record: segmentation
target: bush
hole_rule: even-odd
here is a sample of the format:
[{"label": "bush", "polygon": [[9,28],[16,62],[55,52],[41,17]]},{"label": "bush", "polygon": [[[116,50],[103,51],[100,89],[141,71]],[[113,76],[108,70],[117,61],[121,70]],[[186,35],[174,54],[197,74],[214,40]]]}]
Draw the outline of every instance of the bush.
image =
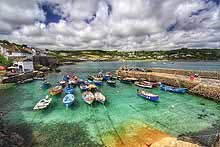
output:
[{"label": "bush", "polygon": [[10,66],[14,63],[13,62],[12,60],[8,60],[2,55],[0,55],[0,65],[6,66]]}]

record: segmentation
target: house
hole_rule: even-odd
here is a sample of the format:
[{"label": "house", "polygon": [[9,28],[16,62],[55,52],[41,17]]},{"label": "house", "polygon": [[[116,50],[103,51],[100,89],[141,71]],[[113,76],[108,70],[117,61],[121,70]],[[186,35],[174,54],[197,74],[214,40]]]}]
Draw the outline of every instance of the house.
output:
[{"label": "house", "polygon": [[15,67],[16,67],[22,72],[27,72],[32,71],[34,70],[33,65],[33,59],[34,51],[30,48],[24,45],[19,45],[12,43],[1,43],[0,46],[0,51],[1,53],[5,58],[13,60],[14,66]]},{"label": "house", "polygon": [[21,72],[30,72],[34,70],[33,61],[31,59],[23,58],[18,58],[13,61],[13,66],[18,68]]}]

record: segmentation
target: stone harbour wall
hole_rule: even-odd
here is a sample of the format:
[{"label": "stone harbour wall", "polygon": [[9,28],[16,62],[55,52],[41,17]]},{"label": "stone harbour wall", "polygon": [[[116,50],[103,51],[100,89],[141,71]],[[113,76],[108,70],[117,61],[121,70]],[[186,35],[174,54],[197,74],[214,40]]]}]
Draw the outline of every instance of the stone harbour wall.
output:
[{"label": "stone harbour wall", "polygon": [[[202,96],[206,98],[218,101],[220,101],[220,86],[217,84],[216,83],[220,82],[219,80],[211,79],[213,77],[210,77],[210,79],[203,79],[201,78],[191,81],[188,76],[178,75],[177,73],[173,74],[170,74],[174,71],[168,73],[160,73],[158,69],[153,72],[149,72],[131,71],[117,70],[116,73],[117,76],[124,77],[130,77],[137,78],[141,80],[146,80],[154,82],[159,82],[176,87],[183,87],[187,88],[189,93],[196,95]],[[205,81],[210,81],[208,80],[212,80],[211,82],[207,82]],[[169,69],[165,70],[167,71],[169,71]],[[163,72],[164,72],[164,70],[162,71]]]}]

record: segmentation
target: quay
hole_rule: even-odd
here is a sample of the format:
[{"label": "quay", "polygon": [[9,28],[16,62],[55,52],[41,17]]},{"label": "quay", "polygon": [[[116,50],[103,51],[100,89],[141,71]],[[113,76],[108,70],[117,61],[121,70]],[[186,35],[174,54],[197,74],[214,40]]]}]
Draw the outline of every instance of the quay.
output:
[{"label": "quay", "polygon": [[[155,68],[152,68],[148,69],[140,70],[118,69],[115,74],[119,77],[127,77],[136,78],[140,80],[146,80],[154,82],[160,82],[169,85],[177,87],[183,87],[187,88],[189,93],[196,95],[202,96],[206,98],[218,101],[220,100],[220,72],[203,71],[183,70],[175,69]],[[192,80],[188,77],[192,74],[196,74],[199,76],[198,77]]]}]

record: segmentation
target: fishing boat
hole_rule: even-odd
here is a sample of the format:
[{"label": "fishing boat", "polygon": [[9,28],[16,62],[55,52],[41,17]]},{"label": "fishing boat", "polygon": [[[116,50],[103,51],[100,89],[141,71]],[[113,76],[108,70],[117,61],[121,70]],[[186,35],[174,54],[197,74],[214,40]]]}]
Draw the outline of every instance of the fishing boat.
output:
[{"label": "fishing boat", "polygon": [[154,86],[150,83],[140,82],[137,82],[133,83],[137,86],[141,87],[142,88],[147,88],[152,89],[153,87]]},{"label": "fishing boat", "polygon": [[155,88],[159,85],[157,83],[153,82],[145,81],[141,81],[145,84],[148,84],[152,85],[153,88]]},{"label": "fishing boat", "polygon": [[134,82],[132,80],[125,78],[121,78],[120,81],[122,83],[128,84],[132,84]]},{"label": "fishing boat", "polygon": [[68,74],[64,76],[63,79],[64,81],[68,82],[69,78],[69,75]]},{"label": "fishing boat", "polygon": [[102,86],[103,84],[103,82],[102,81],[94,80],[93,79],[93,83],[97,86]]},{"label": "fishing boat", "polygon": [[92,104],[95,98],[92,92],[87,91],[82,93],[82,98],[84,101],[85,102],[88,104]]},{"label": "fishing boat", "polygon": [[41,88],[47,89],[51,87],[52,86],[50,82],[46,81],[42,83]]},{"label": "fishing boat", "polygon": [[89,84],[88,87],[88,91],[94,92],[95,90],[96,92],[97,86],[93,84]]},{"label": "fishing boat", "polygon": [[104,103],[106,99],[104,95],[100,92],[95,92],[94,94],[95,100],[99,102],[104,104]]},{"label": "fishing boat", "polygon": [[160,83],[160,89],[166,91],[168,91],[174,93],[181,94],[186,92],[187,90],[187,88],[177,88],[170,86]]},{"label": "fishing boat", "polygon": [[46,97],[42,99],[35,105],[33,109],[35,110],[39,110],[44,109],[48,107],[52,101],[52,98],[49,98],[48,94]]},{"label": "fishing boat", "polygon": [[62,87],[63,86],[57,86],[49,90],[49,94],[52,95],[56,95],[61,94],[63,90]]},{"label": "fishing boat", "polygon": [[158,97],[160,96],[147,92],[146,91],[137,89],[137,92],[138,96],[139,96],[151,101],[159,101],[160,98]]},{"label": "fishing boat", "polygon": [[22,84],[31,82],[35,79],[32,78],[28,78],[30,79],[26,79],[18,82],[18,84]]},{"label": "fishing boat", "polygon": [[64,90],[65,93],[68,94],[73,94],[74,92],[74,88],[72,86],[68,85]]},{"label": "fishing boat", "polygon": [[106,81],[111,79],[112,75],[110,72],[107,72],[103,78],[103,80],[105,80]]},{"label": "fishing boat", "polygon": [[87,76],[88,80],[94,81],[93,80],[93,76],[91,75],[89,75]]},{"label": "fishing boat", "polygon": [[103,81],[103,77],[98,77],[94,76],[93,78],[93,82],[94,80],[97,81]]},{"label": "fishing boat", "polygon": [[116,87],[116,81],[114,80],[108,80],[107,83],[109,86]]},{"label": "fishing boat", "polygon": [[63,89],[66,85],[66,81],[62,80],[60,82],[59,80],[59,85],[63,87]]},{"label": "fishing boat", "polygon": [[67,94],[63,99],[63,103],[64,103],[66,107],[70,107],[74,102],[74,95],[72,94]]},{"label": "fishing boat", "polygon": [[87,84],[81,84],[80,87],[81,91],[87,91],[89,87],[89,85]]}]

